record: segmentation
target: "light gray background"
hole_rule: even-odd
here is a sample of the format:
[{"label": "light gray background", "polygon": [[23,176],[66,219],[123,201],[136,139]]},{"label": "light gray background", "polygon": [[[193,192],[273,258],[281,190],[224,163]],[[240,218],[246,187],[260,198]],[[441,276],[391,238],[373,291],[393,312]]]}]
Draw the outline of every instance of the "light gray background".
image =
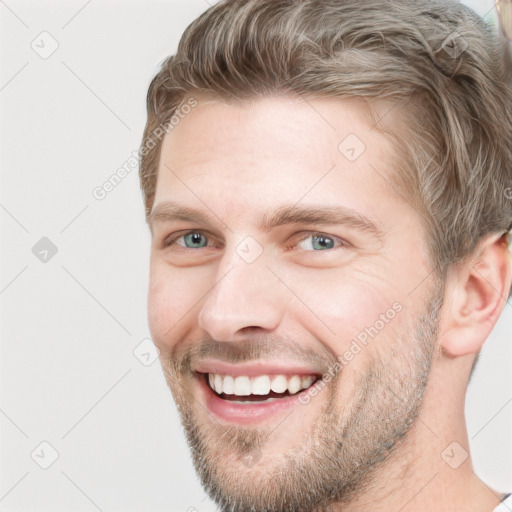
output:
[{"label": "light gray background", "polygon": [[[136,168],[102,200],[96,200],[91,191],[102,184],[137,151],[145,121],[146,90],[160,62],[175,49],[183,29],[208,6],[205,0],[167,1],[0,1],[1,73],[0,81],[2,178],[0,191],[1,261],[0,288],[1,321],[0,454],[0,511],[214,511],[197,482],[172,399],[157,361],[153,362],[146,317],[149,244]],[[485,346],[467,398],[467,418],[475,471],[485,482],[501,491],[512,490],[512,385],[510,380],[512,309],[510,302]],[[58,252],[43,263],[31,250],[43,236],[51,240]],[[482,14],[493,15],[491,0],[471,3]],[[59,46],[47,59],[39,55],[51,49],[53,39]],[[59,457],[46,469],[40,467],[51,463],[54,449]]]}]

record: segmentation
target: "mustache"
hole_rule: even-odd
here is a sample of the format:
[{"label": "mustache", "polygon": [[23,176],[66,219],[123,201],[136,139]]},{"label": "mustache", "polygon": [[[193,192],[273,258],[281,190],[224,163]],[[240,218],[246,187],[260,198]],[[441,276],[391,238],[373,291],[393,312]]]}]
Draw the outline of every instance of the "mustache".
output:
[{"label": "mustache", "polygon": [[337,362],[336,355],[320,343],[316,349],[303,347],[296,340],[273,335],[262,336],[246,338],[239,341],[218,341],[208,338],[195,343],[181,344],[169,356],[168,365],[175,374],[188,374],[193,371],[199,361],[206,359],[214,359],[233,364],[238,364],[265,359],[279,361],[285,360],[291,363],[296,363],[308,366],[320,373],[324,373]]}]

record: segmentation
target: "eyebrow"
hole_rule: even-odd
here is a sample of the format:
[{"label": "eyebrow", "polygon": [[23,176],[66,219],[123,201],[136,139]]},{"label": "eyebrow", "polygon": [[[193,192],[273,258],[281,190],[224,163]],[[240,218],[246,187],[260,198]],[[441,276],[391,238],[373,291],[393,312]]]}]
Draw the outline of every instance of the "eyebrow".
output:
[{"label": "eyebrow", "polygon": [[[292,204],[279,206],[271,215],[265,214],[258,228],[266,234],[276,227],[288,224],[310,224],[345,225],[358,231],[370,234],[381,240],[384,236],[384,231],[373,219],[345,206],[312,206]],[[168,201],[157,204],[148,216],[147,222],[151,226],[157,223],[180,221],[188,221],[206,224],[211,223],[212,217],[199,210],[174,202]],[[226,223],[219,219],[222,224]]]}]

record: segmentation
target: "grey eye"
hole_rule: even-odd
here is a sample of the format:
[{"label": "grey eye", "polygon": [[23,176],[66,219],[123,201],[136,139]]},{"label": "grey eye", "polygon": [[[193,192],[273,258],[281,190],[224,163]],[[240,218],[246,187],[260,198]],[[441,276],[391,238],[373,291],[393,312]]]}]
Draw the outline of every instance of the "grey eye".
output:
[{"label": "grey eye", "polygon": [[299,242],[299,247],[302,243],[302,249],[307,250],[321,250],[332,249],[335,245],[334,239],[335,238],[323,235],[313,234],[307,236]]},{"label": "grey eye", "polygon": [[182,236],[185,242],[185,247],[192,248],[204,247],[207,245],[207,241],[206,237],[202,234],[197,232],[192,232]]}]

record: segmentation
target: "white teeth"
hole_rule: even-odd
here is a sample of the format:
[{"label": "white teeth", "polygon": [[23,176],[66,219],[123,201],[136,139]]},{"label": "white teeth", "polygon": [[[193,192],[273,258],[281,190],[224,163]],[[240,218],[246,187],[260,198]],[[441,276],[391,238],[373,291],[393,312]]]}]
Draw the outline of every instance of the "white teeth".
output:
[{"label": "white teeth", "polygon": [[221,393],[223,392],[223,380],[220,374],[215,374],[214,387],[216,392],[220,394]]},{"label": "white teeth", "polygon": [[268,394],[272,391],[278,393],[283,393],[287,391],[291,394],[295,394],[304,389],[308,389],[315,380],[313,375],[302,376],[296,375],[287,376],[283,375],[276,375],[272,376],[266,375],[260,375],[255,377],[222,375],[218,374],[208,374],[208,381],[211,388],[218,394],[226,393],[225,394],[242,396],[255,395],[263,396]]},{"label": "white teeth", "polygon": [[251,394],[251,383],[249,377],[243,376],[239,376],[234,379],[234,394],[240,396],[247,396]]},{"label": "white teeth", "polygon": [[232,376],[226,375],[223,379],[223,392],[227,394],[234,394],[234,379]]},{"label": "white teeth", "polygon": [[302,389],[306,389],[314,382],[315,378],[312,376],[303,376],[301,379],[301,387]]},{"label": "white teeth", "polygon": [[270,390],[270,378],[266,375],[263,375],[251,378],[251,393],[255,395],[267,395]]},{"label": "white teeth", "polygon": [[278,375],[272,379],[271,390],[277,393],[282,393],[286,391],[288,386],[287,378],[283,375]]},{"label": "white teeth", "polygon": [[294,394],[298,392],[301,388],[301,377],[300,377],[296,375],[291,377],[288,383],[288,389],[291,394]]}]

